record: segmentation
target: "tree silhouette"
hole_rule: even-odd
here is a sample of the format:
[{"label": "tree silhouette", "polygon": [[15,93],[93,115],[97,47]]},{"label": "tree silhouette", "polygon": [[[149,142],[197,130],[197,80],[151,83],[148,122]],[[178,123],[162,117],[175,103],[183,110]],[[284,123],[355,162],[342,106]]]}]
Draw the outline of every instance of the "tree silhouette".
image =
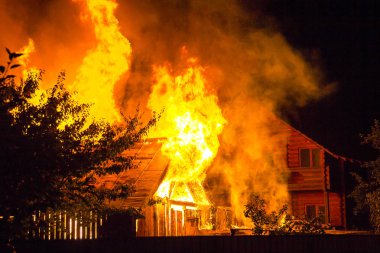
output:
[{"label": "tree silhouette", "polygon": [[42,74],[30,74],[27,79],[16,83],[14,75],[8,73],[19,65],[12,62],[22,54],[14,53],[7,49],[9,59],[6,66],[0,66],[0,184],[1,188],[0,199],[0,229],[1,237],[6,240],[10,238],[25,237],[27,228],[31,222],[33,211],[64,210],[68,212],[73,212],[89,210],[101,212],[110,209],[105,204],[106,200],[111,200],[128,197],[133,190],[127,185],[119,183],[110,189],[101,186],[98,182],[100,177],[133,168],[133,157],[124,157],[121,153],[132,146],[147,134],[150,127],[155,124],[157,118],[155,114],[145,125],[141,121],[141,115],[137,109],[136,114],[130,117],[123,116],[123,122],[116,125],[111,125],[105,122],[93,120],[89,114],[90,105],[77,103],[64,86],[64,73],[60,74],[57,83],[38,98],[36,92],[39,88]]},{"label": "tree silhouette", "polygon": [[365,162],[362,166],[367,171],[368,178],[364,178],[356,173],[352,173],[356,180],[357,184],[353,191],[350,195],[354,200],[356,204],[354,212],[369,212],[370,223],[377,234],[380,232],[380,122],[377,120],[375,120],[371,128],[371,132],[365,135],[361,135],[363,144],[368,144],[378,152],[378,156],[374,161]]}]

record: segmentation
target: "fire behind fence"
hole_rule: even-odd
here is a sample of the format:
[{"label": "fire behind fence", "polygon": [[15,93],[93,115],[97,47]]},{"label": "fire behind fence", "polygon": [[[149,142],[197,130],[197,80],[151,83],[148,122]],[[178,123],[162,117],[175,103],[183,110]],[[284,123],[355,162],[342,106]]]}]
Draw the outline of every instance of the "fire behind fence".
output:
[{"label": "fire behind fence", "polygon": [[48,212],[42,212],[38,211],[33,216],[33,222],[29,230],[29,238],[36,239],[51,240],[64,239],[62,240],[79,239],[96,239],[100,237],[103,221],[106,217],[99,214],[93,211],[80,212],[76,213],[69,213],[64,211],[56,212],[46,211]]}]

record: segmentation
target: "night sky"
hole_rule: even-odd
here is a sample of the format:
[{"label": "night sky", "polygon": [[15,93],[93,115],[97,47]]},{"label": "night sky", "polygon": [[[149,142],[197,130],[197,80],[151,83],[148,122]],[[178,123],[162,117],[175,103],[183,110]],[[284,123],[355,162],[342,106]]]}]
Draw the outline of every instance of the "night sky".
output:
[{"label": "night sky", "polygon": [[373,159],[376,154],[368,147],[360,145],[359,133],[368,133],[375,118],[380,119],[380,83],[379,79],[380,65],[380,8],[376,1],[328,0],[309,1],[305,0],[281,0],[257,1],[241,0],[246,8],[255,11],[259,10],[273,18],[274,26],[282,32],[292,46],[299,50],[309,62],[320,67],[324,75],[324,81],[328,83],[336,83],[336,92],[295,112],[285,112],[291,124],[304,133],[337,154],[362,160]]}]

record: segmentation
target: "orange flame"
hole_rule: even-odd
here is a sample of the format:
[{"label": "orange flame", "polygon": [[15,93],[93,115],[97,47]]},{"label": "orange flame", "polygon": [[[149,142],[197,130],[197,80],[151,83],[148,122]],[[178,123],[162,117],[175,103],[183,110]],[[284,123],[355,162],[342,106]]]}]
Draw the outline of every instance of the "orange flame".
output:
[{"label": "orange flame", "polygon": [[[151,135],[168,137],[168,141],[163,144],[162,151],[170,160],[170,165],[166,177],[160,186],[156,194],[157,196],[162,197],[174,198],[181,201],[209,203],[203,191],[201,184],[205,176],[205,171],[212,162],[216,155],[219,147],[219,143],[218,136],[221,132],[226,121],[217,103],[217,97],[209,92],[206,87],[207,81],[203,75],[204,70],[201,66],[196,66],[197,62],[194,58],[188,60],[189,67],[179,75],[175,76],[168,65],[154,68],[156,82],[153,88],[148,104],[149,108],[156,111],[164,108],[163,114],[159,122],[156,131]],[[189,184],[201,187],[194,187],[201,190],[196,193],[198,200],[194,200],[188,190]]]},{"label": "orange flame", "polygon": [[114,0],[86,0],[85,16],[89,17],[93,25],[97,42],[97,46],[88,51],[71,88],[77,91],[77,99],[83,103],[89,103],[93,105],[90,112],[93,117],[104,120],[111,123],[120,120],[119,110],[116,108],[113,93],[114,86],[129,69],[131,58],[131,47],[129,42],[119,30],[119,23],[114,14],[117,5]]},{"label": "orange flame", "polygon": [[28,44],[19,50],[23,55],[20,57],[18,59],[19,64],[25,67],[28,65],[30,59],[29,59],[31,52],[32,54],[35,50],[35,47],[34,42],[30,37],[28,40]]},{"label": "orange flame", "polygon": [[18,58],[18,63],[24,68],[22,71],[22,75],[25,80],[27,78],[29,74],[37,74],[41,71],[40,70],[34,67],[28,67],[28,65],[30,61],[30,55],[35,52],[35,46],[34,42],[30,37],[28,40],[28,44],[19,50],[23,55]]}]

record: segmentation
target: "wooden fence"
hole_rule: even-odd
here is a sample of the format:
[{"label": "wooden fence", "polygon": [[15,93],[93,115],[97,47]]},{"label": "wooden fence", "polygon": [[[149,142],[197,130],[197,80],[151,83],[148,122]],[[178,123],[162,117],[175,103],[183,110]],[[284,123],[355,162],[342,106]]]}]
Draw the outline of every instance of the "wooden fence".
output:
[{"label": "wooden fence", "polygon": [[61,212],[36,212],[33,216],[33,224],[31,224],[28,237],[33,239],[52,240],[90,239],[97,239],[99,236],[99,232],[104,218],[93,211],[73,213],[70,214],[63,211]]},{"label": "wooden fence", "polygon": [[22,241],[16,242],[16,249],[17,253],[36,252],[53,252],[57,253],[66,252],[80,252],[97,253],[114,252],[118,253],[133,252],[141,253],[160,252],[168,253],[173,252],[211,253],[215,252],[222,253],[240,252],[238,253],[253,252],[290,252],[295,253],[302,252],[315,253],[342,252],[346,253],[353,252],[380,252],[380,236],[372,235],[332,235],[310,236],[302,235],[304,236],[204,236],[182,237],[153,237],[127,238],[119,240],[108,240],[104,239],[92,240],[56,240]]}]

